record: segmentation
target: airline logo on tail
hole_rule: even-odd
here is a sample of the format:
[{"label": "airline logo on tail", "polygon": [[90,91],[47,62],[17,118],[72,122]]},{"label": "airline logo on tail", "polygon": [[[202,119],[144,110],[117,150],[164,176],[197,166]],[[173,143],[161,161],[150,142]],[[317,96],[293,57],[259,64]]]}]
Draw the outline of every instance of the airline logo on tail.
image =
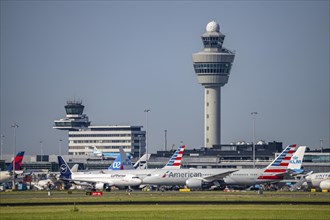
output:
[{"label": "airline logo on tail", "polygon": [[130,158],[128,158],[125,152],[122,147],[120,147],[118,156],[116,158],[113,162],[108,168],[108,170],[125,170],[134,169],[134,167],[131,162]]},{"label": "airline logo on tail", "polygon": [[123,170],[124,168],[121,157],[120,153],[115,160],[113,162],[108,168],[108,170]]},{"label": "airline logo on tail", "polygon": [[12,171],[13,169],[13,162],[15,165],[15,170],[21,170],[21,166],[23,159],[24,155],[24,151],[20,151],[22,152],[18,152],[14,159],[10,164],[8,167],[8,171]]},{"label": "airline logo on tail", "polygon": [[67,179],[71,179],[71,174],[72,174],[70,169],[66,162],[65,161],[62,156],[58,156],[58,160],[60,171],[60,178]]},{"label": "airline logo on tail", "polygon": [[183,145],[179,147],[168,162],[165,166],[164,168],[169,168],[176,169],[174,168],[180,169],[181,167],[181,162],[183,154],[185,147],[185,145]]},{"label": "airline logo on tail", "polygon": [[300,146],[293,155],[289,163],[288,168],[292,174],[300,174],[304,172],[304,170],[302,168],[302,164],[306,148],[306,146]]},{"label": "airline logo on tail", "polygon": [[276,179],[283,179],[283,174],[287,172],[287,169],[290,162],[291,158],[295,152],[296,144],[294,144],[286,147],[278,157],[269,165],[267,167],[264,171],[263,175],[257,178],[260,179],[267,180]]}]

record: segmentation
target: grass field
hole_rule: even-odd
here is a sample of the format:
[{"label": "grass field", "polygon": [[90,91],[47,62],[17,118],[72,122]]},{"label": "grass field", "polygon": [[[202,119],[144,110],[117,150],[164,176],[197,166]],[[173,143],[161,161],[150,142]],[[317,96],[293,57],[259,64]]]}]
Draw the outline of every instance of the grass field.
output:
[{"label": "grass field", "polygon": [[[70,219],[144,219],[153,220],[172,219],[296,219],[303,220],[321,219],[330,220],[330,193],[281,193],[281,192],[258,194],[254,192],[233,193],[215,192],[192,192],[188,193],[170,192],[134,192],[129,195],[122,191],[106,193],[101,197],[93,197],[87,196],[82,192],[73,192],[71,195],[66,192],[55,192],[49,197],[46,192],[33,192],[12,192],[0,193],[0,205],[5,204],[26,203],[26,206],[0,206],[0,219],[55,219],[59,220]],[[115,201],[119,202],[136,201],[154,201],[156,204],[148,205],[86,205],[78,204],[84,201],[96,202],[100,201],[111,202]],[[227,205],[226,204],[214,205],[202,204],[206,201],[265,201],[266,204],[235,204]],[[200,201],[201,203],[192,205],[170,204],[162,205],[156,203],[163,201]],[[40,206],[32,206],[31,203],[44,203],[58,201],[72,202],[72,205]],[[325,202],[324,205],[292,205],[297,201],[303,201],[308,203],[319,202]],[[284,204],[267,204],[273,201],[291,201],[293,204],[288,203]]]}]

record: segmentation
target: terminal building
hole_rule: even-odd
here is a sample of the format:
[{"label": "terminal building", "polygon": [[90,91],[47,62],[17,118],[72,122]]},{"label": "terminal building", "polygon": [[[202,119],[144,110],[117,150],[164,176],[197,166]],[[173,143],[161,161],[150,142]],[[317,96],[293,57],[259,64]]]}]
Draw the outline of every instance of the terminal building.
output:
[{"label": "terminal building", "polygon": [[146,147],[146,132],[142,130],[142,126],[120,125],[90,126],[91,123],[86,114],[83,114],[84,106],[82,105],[82,101],[68,101],[65,106],[66,118],[55,120],[53,128],[61,130],[68,130],[68,155],[93,155],[93,150],[96,149],[104,153],[118,153],[121,146],[127,154],[128,153],[136,157],[145,153]]},{"label": "terminal building", "polygon": [[106,126],[90,126],[86,129],[75,131],[69,131],[68,144],[68,151],[69,155],[93,155],[94,146],[98,150],[104,153],[108,153],[119,152],[119,148],[122,147],[126,153],[130,153],[135,156],[142,155],[145,153],[145,140],[146,132],[141,130],[142,126],[123,126],[115,125],[113,126],[110,125]]}]

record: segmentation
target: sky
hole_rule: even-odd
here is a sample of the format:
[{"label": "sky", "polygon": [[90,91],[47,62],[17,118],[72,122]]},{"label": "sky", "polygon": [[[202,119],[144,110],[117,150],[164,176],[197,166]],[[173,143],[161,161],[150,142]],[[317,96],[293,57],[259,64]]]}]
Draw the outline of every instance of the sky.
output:
[{"label": "sky", "polygon": [[[253,120],[250,112],[258,112],[255,121],[255,140],[280,141],[284,146],[294,143],[311,147],[329,147],[329,83],[329,1],[134,1],[7,1],[1,0],[1,133],[3,137],[3,154],[14,154],[14,129],[10,126],[17,122],[16,137],[16,151],[23,150],[29,155],[40,153],[40,141],[43,141],[44,153],[51,154],[58,153],[59,140],[63,138],[62,153],[67,149],[67,132],[53,129],[54,120],[66,117],[64,107],[68,100],[82,100],[87,114],[94,125],[140,125],[145,129],[148,123],[148,150],[153,153],[164,148],[166,129],[168,147],[184,144],[190,149],[202,147],[204,142],[204,88],[198,84],[193,67],[191,55],[203,49],[201,37],[208,22],[215,20],[220,26],[220,30],[226,37],[223,46],[236,53],[228,84],[221,89],[221,139],[223,145],[239,141],[253,142]],[[151,110],[146,117],[145,109]]]}]

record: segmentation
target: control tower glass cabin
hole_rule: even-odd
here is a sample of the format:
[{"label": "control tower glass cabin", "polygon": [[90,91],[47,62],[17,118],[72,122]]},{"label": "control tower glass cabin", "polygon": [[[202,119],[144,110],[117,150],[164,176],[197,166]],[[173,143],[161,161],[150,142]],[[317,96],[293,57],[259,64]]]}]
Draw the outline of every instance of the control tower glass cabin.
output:
[{"label": "control tower glass cabin", "polygon": [[76,131],[80,129],[87,129],[90,124],[91,123],[85,113],[83,115],[84,105],[82,105],[82,101],[67,101],[67,102],[66,106],[65,104],[66,118],[61,119],[57,120],[54,121],[55,125],[53,128],[61,130]]}]

